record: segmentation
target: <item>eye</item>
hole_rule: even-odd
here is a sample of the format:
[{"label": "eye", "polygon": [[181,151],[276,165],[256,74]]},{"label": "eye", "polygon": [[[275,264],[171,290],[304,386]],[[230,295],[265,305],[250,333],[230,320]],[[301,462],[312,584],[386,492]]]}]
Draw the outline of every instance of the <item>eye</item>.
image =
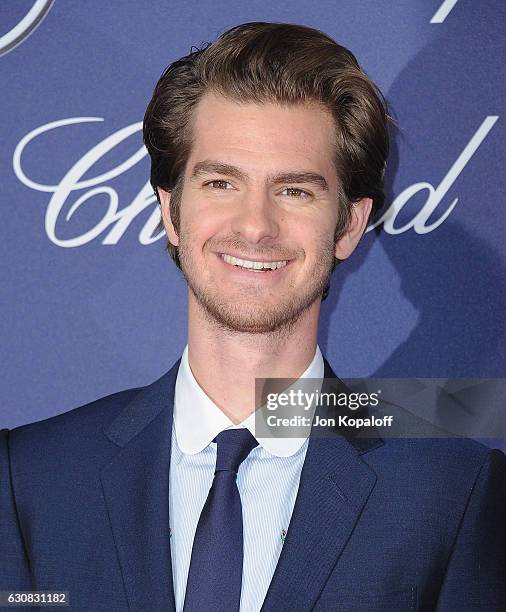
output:
[{"label": "eye", "polygon": [[232,186],[228,181],[221,179],[216,179],[205,183],[205,186],[209,186],[214,189],[222,190],[226,190],[230,188],[232,188]]},{"label": "eye", "polygon": [[292,197],[304,199],[308,198],[312,195],[306,191],[299,188],[293,187],[287,187],[280,193],[283,195],[287,195],[288,197]]}]

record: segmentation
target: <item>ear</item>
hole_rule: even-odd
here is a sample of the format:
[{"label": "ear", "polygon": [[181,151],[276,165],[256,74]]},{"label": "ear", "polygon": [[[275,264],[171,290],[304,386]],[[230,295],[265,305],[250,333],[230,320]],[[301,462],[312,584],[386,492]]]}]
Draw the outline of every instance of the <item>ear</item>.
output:
[{"label": "ear", "polygon": [[168,238],[170,242],[173,246],[179,246],[179,238],[174,228],[174,226],[171,220],[170,209],[170,205],[171,193],[160,188],[158,188],[158,192],[160,200],[162,217],[166,233]]},{"label": "ear", "polygon": [[345,232],[337,242],[335,248],[335,255],[337,259],[343,260],[349,257],[355,249],[366,228],[372,206],[372,198],[364,198],[359,201],[352,204],[351,213],[348,227]]}]

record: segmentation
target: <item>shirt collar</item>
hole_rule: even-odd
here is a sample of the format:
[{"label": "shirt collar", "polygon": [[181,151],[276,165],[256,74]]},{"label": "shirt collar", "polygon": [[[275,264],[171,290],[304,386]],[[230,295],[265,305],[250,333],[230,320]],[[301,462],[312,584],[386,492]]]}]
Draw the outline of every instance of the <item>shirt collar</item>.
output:
[{"label": "shirt collar", "polygon": [[[181,451],[186,454],[194,454],[203,450],[222,431],[228,428],[238,428],[245,427],[255,436],[255,412],[238,425],[234,424],[225,414],[209,397],[200,386],[196,380],[191,370],[188,359],[188,347],[186,346],[182,356],[175,384],[174,424],[177,443]],[[272,454],[278,456],[290,456],[294,454],[302,447],[308,436],[301,438],[287,438],[275,437],[258,439],[259,445]],[[322,353],[317,345],[313,359],[300,378],[322,379],[324,375],[324,365]]]}]

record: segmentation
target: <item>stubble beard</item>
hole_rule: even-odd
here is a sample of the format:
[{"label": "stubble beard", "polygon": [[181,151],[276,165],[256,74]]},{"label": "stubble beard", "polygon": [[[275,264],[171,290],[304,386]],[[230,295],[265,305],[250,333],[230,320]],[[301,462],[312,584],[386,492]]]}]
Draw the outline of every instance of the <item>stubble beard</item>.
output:
[{"label": "stubble beard", "polygon": [[255,292],[255,285],[239,289],[237,296],[220,294],[218,284],[210,282],[205,285],[200,282],[196,270],[195,259],[191,245],[181,235],[178,251],[181,268],[188,285],[204,315],[209,321],[226,332],[256,334],[290,334],[299,319],[321,296],[330,279],[334,261],[334,243],[330,240],[321,245],[315,259],[316,263],[308,278],[307,285],[296,291],[292,283],[286,284],[282,294],[276,302],[262,303]]}]

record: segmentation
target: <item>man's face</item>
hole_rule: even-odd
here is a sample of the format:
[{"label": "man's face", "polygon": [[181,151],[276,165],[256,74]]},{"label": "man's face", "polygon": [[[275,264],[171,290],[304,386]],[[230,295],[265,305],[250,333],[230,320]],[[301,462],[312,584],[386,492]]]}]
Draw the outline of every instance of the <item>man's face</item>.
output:
[{"label": "man's face", "polygon": [[213,319],[228,329],[256,333],[273,331],[293,322],[316,301],[320,302],[321,294],[329,278],[335,254],[334,233],[338,217],[338,180],[333,160],[334,123],[330,114],[317,106],[282,106],[275,104],[238,103],[209,92],[199,103],[194,120],[192,150],[186,166],[180,206],[180,226],[177,236],[171,227],[167,193],[162,200],[164,219],[170,241],[178,247],[182,270],[196,299]]}]

